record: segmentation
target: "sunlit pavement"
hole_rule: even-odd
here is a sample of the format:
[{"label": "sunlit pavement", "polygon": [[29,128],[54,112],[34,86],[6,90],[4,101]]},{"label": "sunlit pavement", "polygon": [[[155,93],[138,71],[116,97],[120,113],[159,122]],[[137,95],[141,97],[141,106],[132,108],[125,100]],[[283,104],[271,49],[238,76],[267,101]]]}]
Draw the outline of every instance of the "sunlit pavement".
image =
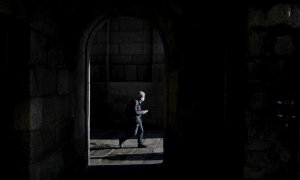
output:
[{"label": "sunlit pavement", "polygon": [[90,151],[89,164],[90,166],[101,165],[128,165],[151,164],[159,164],[163,162],[163,132],[144,132],[144,144],[148,147],[144,148],[137,148],[137,140],[133,138],[129,139],[123,144],[123,148],[120,148],[118,139],[122,136],[122,133],[120,132],[105,130],[107,131],[97,131],[93,130],[91,134],[90,141]]}]

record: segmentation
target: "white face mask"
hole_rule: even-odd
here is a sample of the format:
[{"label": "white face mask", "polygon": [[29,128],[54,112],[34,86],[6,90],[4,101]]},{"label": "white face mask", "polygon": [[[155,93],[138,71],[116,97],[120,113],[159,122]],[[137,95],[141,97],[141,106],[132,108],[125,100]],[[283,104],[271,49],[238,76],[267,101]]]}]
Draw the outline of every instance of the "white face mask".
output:
[{"label": "white face mask", "polygon": [[145,99],[145,97],[142,97],[140,100],[142,103]]}]

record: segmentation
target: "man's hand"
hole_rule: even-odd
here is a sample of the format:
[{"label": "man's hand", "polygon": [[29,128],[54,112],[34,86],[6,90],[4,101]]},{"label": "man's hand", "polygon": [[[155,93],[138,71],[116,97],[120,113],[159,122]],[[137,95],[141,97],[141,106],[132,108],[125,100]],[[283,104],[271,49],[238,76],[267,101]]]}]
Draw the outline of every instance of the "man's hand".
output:
[{"label": "man's hand", "polygon": [[143,110],[143,114],[149,113],[148,112],[148,110]]}]

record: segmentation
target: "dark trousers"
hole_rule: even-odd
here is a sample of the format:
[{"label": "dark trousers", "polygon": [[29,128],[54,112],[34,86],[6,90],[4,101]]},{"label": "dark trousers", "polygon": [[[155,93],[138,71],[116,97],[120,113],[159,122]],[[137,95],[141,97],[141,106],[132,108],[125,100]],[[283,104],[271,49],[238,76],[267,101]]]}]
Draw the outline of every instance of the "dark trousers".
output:
[{"label": "dark trousers", "polygon": [[144,131],[142,123],[142,120],[139,118],[137,118],[136,121],[136,125],[134,129],[134,131],[127,131],[125,135],[124,136],[120,138],[121,142],[123,142],[132,137],[133,136],[137,137],[137,141],[139,145],[142,144],[143,144],[143,135]]}]

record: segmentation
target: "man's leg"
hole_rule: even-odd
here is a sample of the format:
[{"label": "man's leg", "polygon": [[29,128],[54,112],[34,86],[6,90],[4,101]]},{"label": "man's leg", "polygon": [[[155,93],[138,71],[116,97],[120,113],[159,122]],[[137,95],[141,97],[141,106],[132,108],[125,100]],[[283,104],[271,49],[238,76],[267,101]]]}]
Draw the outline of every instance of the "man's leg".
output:
[{"label": "man's leg", "polygon": [[143,145],[143,140],[144,142],[143,137],[144,129],[143,128],[142,121],[140,121],[138,125],[138,135],[137,139],[138,143],[138,147],[145,147],[147,146]]},{"label": "man's leg", "polygon": [[122,148],[123,148],[123,145],[126,140],[130,138],[137,133],[134,132],[136,131],[135,129],[133,133],[132,130],[130,131],[126,131],[125,135],[119,139],[119,147]]},{"label": "man's leg", "polygon": [[136,123],[135,127],[133,131],[132,130],[128,131],[126,131],[126,134],[122,137],[119,139],[119,144],[120,148],[122,148],[125,141],[133,136],[137,136],[139,128],[139,124],[137,120]]}]

